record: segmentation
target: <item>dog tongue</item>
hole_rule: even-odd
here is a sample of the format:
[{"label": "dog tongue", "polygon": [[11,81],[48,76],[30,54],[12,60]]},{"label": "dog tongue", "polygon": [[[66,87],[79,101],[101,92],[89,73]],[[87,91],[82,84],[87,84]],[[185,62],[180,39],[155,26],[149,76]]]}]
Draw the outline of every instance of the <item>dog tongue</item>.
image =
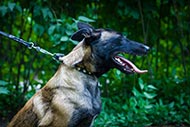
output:
[{"label": "dog tongue", "polygon": [[133,69],[134,72],[141,74],[148,72],[148,70],[141,70],[135,66],[132,62],[122,57],[118,56],[116,56],[116,59],[119,59],[116,61],[122,62],[120,63],[126,67]]}]

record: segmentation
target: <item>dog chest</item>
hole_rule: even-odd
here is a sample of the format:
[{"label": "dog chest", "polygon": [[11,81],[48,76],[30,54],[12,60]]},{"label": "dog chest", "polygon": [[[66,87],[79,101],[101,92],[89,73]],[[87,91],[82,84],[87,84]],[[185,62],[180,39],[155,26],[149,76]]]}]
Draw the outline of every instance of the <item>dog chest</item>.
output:
[{"label": "dog chest", "polygon": [[56,83],[60,83],[55,85],[53,80],[49,83],[53,85],[51,85],[47,86],[52,88],[50,89],[53,89],[52,107],[52,111],[54,111],[60,115],[60,118],[64,118],[68,122],[68,126],[71,127],[79,126],[80,125],[85,127],[86,126],[90,126],[91,123],[96,115],[100,113],[101,108],[101,104],[100,91],[98,87],[98,81],[96,77],[89,75],[84,74],[76,70],[69,69],[62,67],[64,68],[62,72],[59,72],[64,74],[58,77],[57,78]]},{"label": "dog chest", "polygon": [[89,77],[88,80],[84,81],[84,91],[82,93],[81,100],[83,100],[81,104],[78,104],[81,106],[77,106],[72,114],[72,116],[69,122],[69,127],[81,126],[85,127],[89,127],[93,121],[94,117],[98,115],[100,113],[101,109],[100,91],[98,87],[98,82],[91,82]]}]

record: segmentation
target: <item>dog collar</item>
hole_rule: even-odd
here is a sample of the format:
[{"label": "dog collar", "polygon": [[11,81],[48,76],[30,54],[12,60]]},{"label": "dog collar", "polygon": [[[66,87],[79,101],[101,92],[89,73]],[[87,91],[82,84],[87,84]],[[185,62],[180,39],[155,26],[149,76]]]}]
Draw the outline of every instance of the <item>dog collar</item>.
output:
[{"label": "dog collar", "polygon": [[77,67],[76,66],[76,70],[77,70],[85,74],[92,75],[92,72],[87,71],[85,68]]}]

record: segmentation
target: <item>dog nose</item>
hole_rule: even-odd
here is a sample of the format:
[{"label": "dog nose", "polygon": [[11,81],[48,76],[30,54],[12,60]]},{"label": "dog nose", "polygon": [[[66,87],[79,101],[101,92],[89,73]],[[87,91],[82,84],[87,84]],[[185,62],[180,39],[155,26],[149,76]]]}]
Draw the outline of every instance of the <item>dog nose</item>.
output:
[{"label": "dog nose", "polygon": [[147,53],[150,49],[151,48],[145,45],[144,48]]},{"label": "dog nose", "polygon": [[150,49],[149,47],[143,44],[142,46],[141,44],[141,49],[144,54],[147,54]]}]

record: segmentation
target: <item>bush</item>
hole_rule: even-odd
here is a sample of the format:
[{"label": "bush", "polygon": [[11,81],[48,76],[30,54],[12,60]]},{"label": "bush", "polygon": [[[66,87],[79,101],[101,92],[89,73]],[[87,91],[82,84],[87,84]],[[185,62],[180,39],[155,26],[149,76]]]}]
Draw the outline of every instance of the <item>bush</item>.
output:
[{"label": "bush", "polygon": [[102,98],[102,111],[100,115],[98,117],[95,122],[95,126],[100,127],[98,126],[105,127],[119,127],[123,126],[136,127],[149,126],[153,125],[160,126],[169,124],[177,126],[178,125],[190,125],[190,113],[189,109],[190,105],[190,98],[187,94],[183,94],[176,96],[172,96],[174,97],[169,99],[173,101],[171,101],[160,99],[157,97],[159,92],[157,88],[152,85],[148,85],[140,78],[139,77],[138,84],[140,84],[136,87],[134,86],[132,91],[132,95],[128,97],[124,96],[116,96],[109,98]]}]

